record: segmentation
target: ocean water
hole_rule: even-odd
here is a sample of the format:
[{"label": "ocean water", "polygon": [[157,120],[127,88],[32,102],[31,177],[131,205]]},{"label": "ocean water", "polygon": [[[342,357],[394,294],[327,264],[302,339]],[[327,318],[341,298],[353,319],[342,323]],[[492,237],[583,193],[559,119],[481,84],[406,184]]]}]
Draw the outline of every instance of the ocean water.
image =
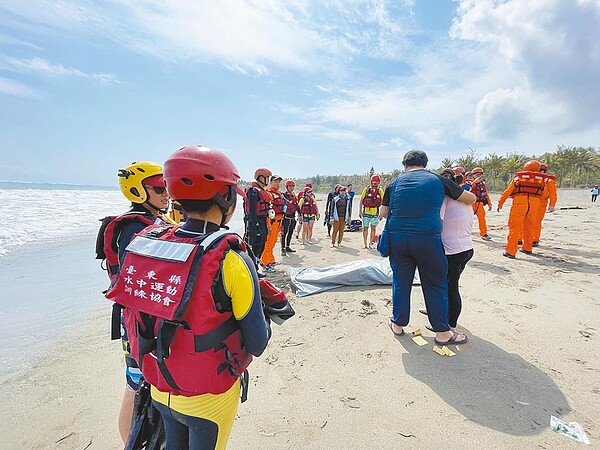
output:
[{"label": "ocean water", "polygon": [[[110,305],[101,292],[108,287],[108,278],[95,257],[95,241],[101,218],[127,211],[130,205],[119,191],[86,186],[11,184],[0,183],[0,287],[0,369],[0,378],[32,365],[52,344],[91,315],[105,312],[109,318]],[[243,211],[240,202],[229,225],[232,230],[241,232],[243,224]]]},{"label": "ocean water", "polygon": [[[1,189],[8,183],[0,183],[0,258],[12,252],[42,243],[74,240],[83,237],[95,237],[100,224],[99,220],[108,215],[128,211],[129,203],[118,190],[94,190],[87,186],[76,188],[66,185],[51,185],[51,190],[44,184],[44,188],[23,188],[30,185],[22,183],[10,184],[21,188]],[[241,205],[239,203],[236,212],[229,225],[232,230],[239,231],[243,225]]]}]

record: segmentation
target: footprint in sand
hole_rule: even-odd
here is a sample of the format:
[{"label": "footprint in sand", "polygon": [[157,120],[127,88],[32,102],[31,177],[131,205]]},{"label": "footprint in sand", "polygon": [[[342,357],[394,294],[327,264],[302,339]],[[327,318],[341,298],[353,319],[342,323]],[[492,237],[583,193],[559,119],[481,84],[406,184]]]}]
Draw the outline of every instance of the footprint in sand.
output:
[{"label": "footprint in sand", "polygon": [[584,338],[589,339],[590,339],[595,336],[597,330],[593,328],[589,327],[583,330],[579,330],[579,332]]}]

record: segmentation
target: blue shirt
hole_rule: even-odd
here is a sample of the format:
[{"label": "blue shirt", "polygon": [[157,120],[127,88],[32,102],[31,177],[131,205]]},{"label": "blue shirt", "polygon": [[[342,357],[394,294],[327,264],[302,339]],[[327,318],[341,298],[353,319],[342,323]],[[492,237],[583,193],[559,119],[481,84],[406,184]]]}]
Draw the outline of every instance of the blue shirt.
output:
[{"label": "blue shirt", "polygon": [[390,192],[393,183],[386,189],[381,205],[388,206],[393,195],[392,209],[388,212],[388,231],[393,232],[401,232],[411,234],[417,234],[440,235],[442,230],[442,222],[440,216],[440,209],[446,195],[455,200],[463,193],[463,189],[451,180],[423,169],[400,173],[398,177],[394,192]]}]

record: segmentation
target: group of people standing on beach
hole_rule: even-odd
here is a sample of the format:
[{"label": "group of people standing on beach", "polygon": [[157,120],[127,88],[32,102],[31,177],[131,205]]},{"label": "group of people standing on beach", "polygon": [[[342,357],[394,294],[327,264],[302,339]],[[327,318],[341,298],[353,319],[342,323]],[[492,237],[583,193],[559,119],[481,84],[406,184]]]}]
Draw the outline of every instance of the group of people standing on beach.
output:
[{"label": "group of people standing on beach", "polygon": [[[128,212],[104,218],[96,246],[98,258],[105,259],[111,286],[106,295],[113,302],[112,337],[122,339],[126,365],[126,387],[119,416],[119,432],[128,449],[144,448],[148,441],[174,449],[225,448],[240,399],[246,399],[248,383],[247,365],[264,351],[271,336],[271,322],[280,324],[295,314],[283,291],[266,279],[278,263],[273,252],[279,241],[282,257],[295,252],[291,245],[294,234],[305,246],[312,242],[313,225],[322,217],[310,182],[297,193],[295,180],[285,180],[264,167],[255,170],[253,182],[243,191],[238,184],[240,176],[233,162],[219,150],[191,145],[175,151],[164,163],[164,167],[144,160],[119,171],[119,187],[132,206]],[[437,345],[464,344],[469,338],[456,330],[462,307],[458,281],[468,261],[473,257],[472,227],[474,215],[478,217],[481,239],[490,240],[485,221],[485,206],[491,211],[491,200],[480,167],[465,173],[462,168],[446,169],[439,175],[426,170],[428,159],[424,151],[412,150],[403,157],[404,170],[384,190],[379,174],[373,174],[361,194],[359,214],[363,233],[363,248],[371,248],[379,221],[385,218],[392,274],[392,314],[388,324],[394,335],[403,335],[410,318],[410,297],[414,275],[418,267],[426,306],[421,312],[427,315]],[[525,254],[540,240],[535,225],[543,209],[553,210],[556,202],[554,179],[539,161],[530,161],[513,179],[498,201],[498,212],[508,197],[514,199],[509,219],[509,233],[505,256],[513,257],[520,240]],[[352,197],[347,186],[337,185],[327,198],[324,216],[333,247],[342,245],[345,227],[352,222]],[[244,238],[228,230],[227,225],[235,211],[238,194],[244,198]],[[166,215],[170,199],[174,209]]]}]

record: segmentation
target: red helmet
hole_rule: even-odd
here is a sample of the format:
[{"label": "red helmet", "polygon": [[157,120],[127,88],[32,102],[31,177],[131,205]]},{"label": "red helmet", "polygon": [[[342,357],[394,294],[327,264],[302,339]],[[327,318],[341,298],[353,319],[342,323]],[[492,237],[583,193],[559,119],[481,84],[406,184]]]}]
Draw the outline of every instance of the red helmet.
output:
[{"label": "red helmet", "polygon": [[263,178],[264,176],[267,183],[273,174],[272,173],[269,169],[265,168],[259,168],[255,171],[254,175],[254,179],[258,181],[259,177],[263,176]]},{"label": "red helmet", "polygon": [[524,166],[524,170],[527,171],[537,172],[540,170],[541,164],[538,160],[529,160]]},{"label": "red helmet", "polygon": [[[224,154],[217,150],[201,146],[187,146],[176,151],[164,162],[164,178],[166,187],[170,197],[174,200],[203,200],[214,199],[223,210],[229,208],[236,200],[235,191],[243,195],[243,191],[238,187],[237,182],[240,177],[237,169],[233,162]],[[224,196],[229,193],[228,200]]]},{"label": "red helmet", "polygon": [[472,175],[473,174],[477,174],[478,173],[483,174],[484,172],[484,170],[480,167],[476,167],[471,170]]},{"label": "red helmet", "polygon": [[373,183],[376,182],[376,183],[380,183],[381,182],[381,178],[379,174],[375,174],[373,175],[372,175],[370,180],[372,184]]},{"label": "red helmet", "polygon": [[289,179],[287,181],[286,179],[285,186],[286,188],[290,186],[295,187],[296,183],[293,180]]},{"label": "red helmet", "polygon": [[464,168],[460,166],[455,166],[457,167],[452,168],[453,172],[458,175],[458,174],[463,175],[465,174],[465,172]]},{"label": "red helmet", "polygon": [[542,171],[547,172],[549,168],[547,164],[545,163],[540,163],[540,171]]}]

